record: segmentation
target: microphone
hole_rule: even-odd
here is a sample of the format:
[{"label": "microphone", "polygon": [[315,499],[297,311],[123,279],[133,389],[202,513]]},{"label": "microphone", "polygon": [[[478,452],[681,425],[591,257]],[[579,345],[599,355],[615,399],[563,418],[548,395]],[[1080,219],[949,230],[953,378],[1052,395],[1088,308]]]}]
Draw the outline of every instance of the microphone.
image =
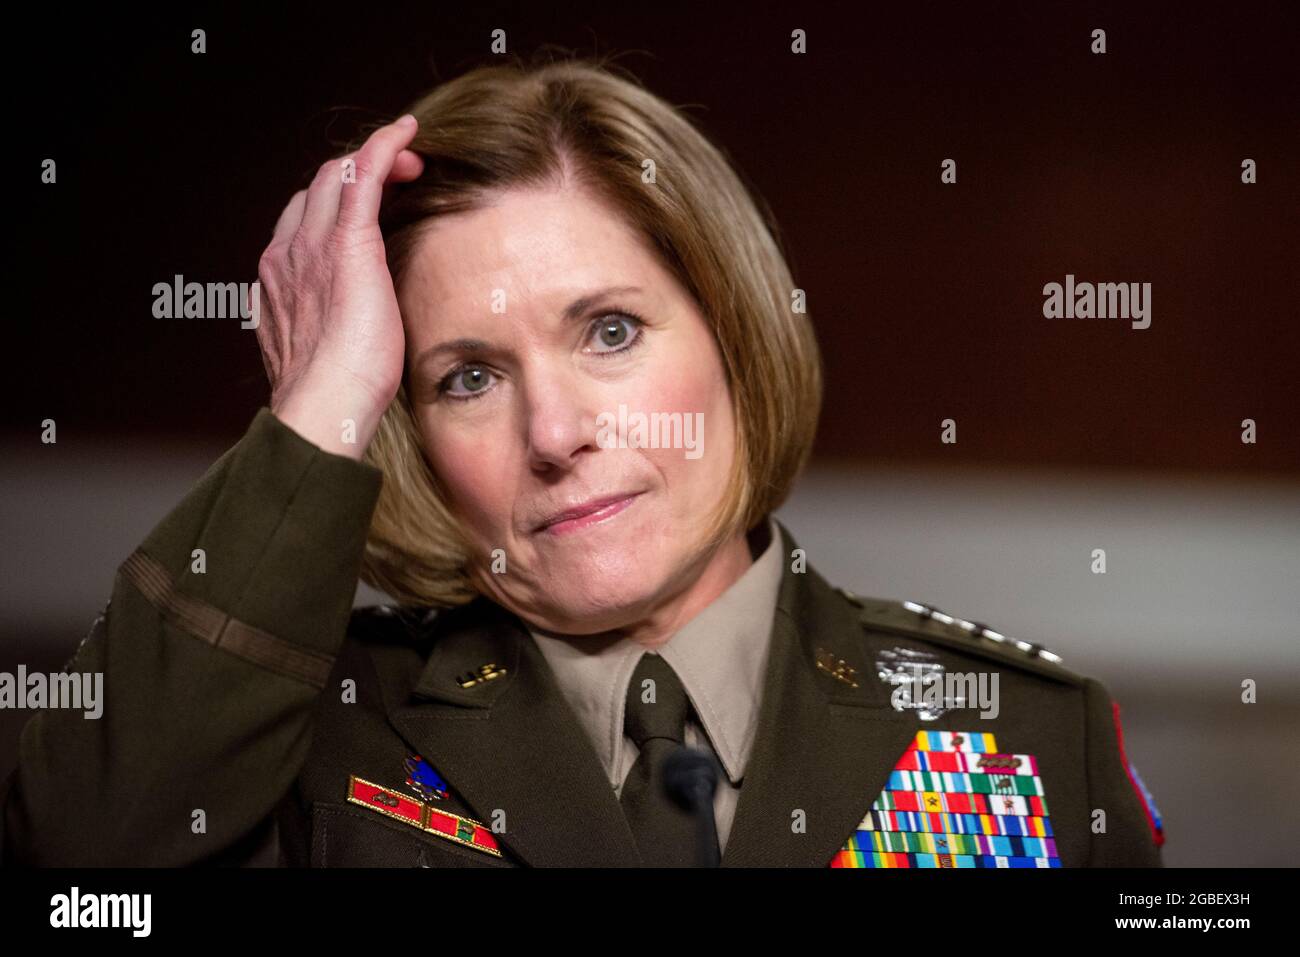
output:
[{"label": "microphone", "polygon": [[663,765],[663,779],[665,790],[678,803],[690,811],[695,818],[697,839],[696,867],[719,867],[720,854],[713,809],[713,798],[717,787],[720,768],[715,758],[703,751],[682,746],[669,755]]}]

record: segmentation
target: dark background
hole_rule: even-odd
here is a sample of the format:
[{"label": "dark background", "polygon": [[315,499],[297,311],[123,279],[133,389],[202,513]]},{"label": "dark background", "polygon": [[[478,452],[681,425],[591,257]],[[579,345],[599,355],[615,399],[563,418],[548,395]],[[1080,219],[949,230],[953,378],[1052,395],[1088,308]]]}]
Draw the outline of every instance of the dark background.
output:
[{"label": "dark background", "polygon": [[[3,35],[12,144],[4,155],[11,248],[0,456],[0,670],[55,671],[67,661],[112,590],[114,569],[242,432],[268,396],[255,336],[232,320],[154,320],[155,282],[249,282],[283,204],[366,123],[391,119],[428,88],[488,59],[490,31],[505,28],[511,52],[530,54],[544,44],[585,54],[614,52],[654,92],[693,115],[775,212],[797,284],[805,289],[826,365],[826,399],[812,465],[779,515],[825,577],[865,595],[922,601],[1052,649],[1074,670],[1099,678],[1123,705],[1126,747],[1165,815],[1167,864],[1291,866],[1300,838],[1300,587],[1299,225],[1300,221],[1300,4],[1171,3],[507,4],[428,3],[143,11],[46,6]],[[1089,282],[1152,282],[1154,317],[1147,331],[1120,320],[1045,320],[1041,288],[1070,274]],[[12,769],[26,712],[0,711],[0,776]],[[39,183],[42,159],[58,160],[58,185]],[[940,444],[942,419],[958,420],[958,444]],[[1259,704],[1240,703],[1242,680],[1259,682]],[[808,54],[789,52],[794,27],[808,31]],[[958,184],[940,184],[940,162],[957,160]],[[1257,160],[1259,184],[1242,185],[1240,162]],[[1241,419],[1258,422],[1258,444],[1241,444]],[[193,28],[207,30],[207,54],[189,53]],[[1095,27],[1107,30],[1107,54],[1089,53]],[[1091,551],[1107,550],[1108,574],[1091,573]],[[58,422],[57,445],[39,442],[45,418]]]},{"label": "dark background", "polygon": [[[26,31],[9,34],[10,54],[40,70],[9,86],[19,149],[9,152],[30,217],[19,224],[19,351],[2,427],[27,438],[50,416],[67,442],[80,434],[237,437],[267,395],[254,335],[232,322],[152,319],[152,285],[179,273],[194,281],[248,281],[287,198],[366,121],[391,118],[427,88],[487,59],[490,30],[504,27],[512,52],[529,53],[545,42],[583,53],[614,51],[656,93],[688,110],[727,151],[775,213],[824,349],[829,390],[816,452],[827,459],[1170,468],[1295,475],[1300,469],[1295,367],[1300,354],[1296,228],[1300,206],[1300,19],[1293,4],[745,4],[422,4],[232,11],[223,5],[154,13],[40,11]],[[1132,331],[1126,321],[1044,319],[1041,286],[1071,273],[1079,280],[1153,283],[1152,328]],[[47,155],[58,160],[58,186],[40,185],[35,167]],[[957,419],[959,444],[939,444],[939,421]],[[808,30],[808,55],[789,53],[792,27]],[[957,159],[958,185],[939,183],[940,161]],[[190,54],[190,29],[207,29],[208,53]],[[1092,28],[1107,29],[1108,53],[1089,53]],[[1259,444],[1242,445],[1239,422],[1257,420]],[[1259,184],[1240,183],[1240,161],[1257,160]]]}]

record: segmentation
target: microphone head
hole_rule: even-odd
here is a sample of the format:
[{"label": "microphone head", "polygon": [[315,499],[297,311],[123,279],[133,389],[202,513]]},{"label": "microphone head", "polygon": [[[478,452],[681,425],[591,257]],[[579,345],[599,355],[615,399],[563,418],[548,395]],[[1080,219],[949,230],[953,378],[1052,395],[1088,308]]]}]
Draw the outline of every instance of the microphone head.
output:
[{"label": "microphone head", "polygon": [[671,753],[664,762],[663,771],[664,787],[670,796],[687,808],[694,808],[711,803],[717,786],[720,770],[716,758],[704,751],[683,746]]}]

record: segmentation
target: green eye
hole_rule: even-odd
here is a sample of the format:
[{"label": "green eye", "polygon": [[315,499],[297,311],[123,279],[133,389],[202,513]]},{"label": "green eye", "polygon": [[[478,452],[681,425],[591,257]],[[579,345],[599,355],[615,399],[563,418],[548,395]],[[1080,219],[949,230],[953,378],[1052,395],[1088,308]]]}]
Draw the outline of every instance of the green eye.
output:
[{"label": "green eye", "polygon": [[616,346],[620,345],[627,339],[628,333],[626,325],[621,321],[618,322],[606,323],[602,325],[600,332],[600,337],[603,344],[610,346]]},{"label": "green eye", "polygon": [[466,398],[475,397],[485,391],[490,384],[490,372],[482,366],[465,366],[450,373],[443,381],[441,391],[446,394],[456,398]]},{"label": "green eye", "polygon": [[613,317],[601,320],[593,329],[594,338],[598,346],[593,351],[597,353],[610,353],[619,352],[631,347],[640,337],[640,318],[624,314],[618,314]]},{"label": "green eye", "polygon": [[467,391],[477,391],[484,387],[487,380],[486,375],[486,371],[480,368],[474,368],[463,371],[459,377],[460,383],[465,387]]}]

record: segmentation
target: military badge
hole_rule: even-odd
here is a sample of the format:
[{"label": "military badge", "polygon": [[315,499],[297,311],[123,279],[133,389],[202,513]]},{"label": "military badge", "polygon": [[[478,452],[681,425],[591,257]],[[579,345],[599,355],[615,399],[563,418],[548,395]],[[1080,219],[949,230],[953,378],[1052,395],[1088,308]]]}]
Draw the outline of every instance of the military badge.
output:
[{"label": "military badge", "polygon": [[877,674],[880,680],[894,689],[891,695],[891,703],[896,710],[914,710],[922,721],[935,721],[952,707],[965,707],[965,700],[938,702],[921,700],[915,692],[926,684],[942,682],[945,669],[936,655],[903,647],[881,650],[875,663]]},{"label": "military badge", "polygon": [[848,841],[829,863],[832,868],[1007,868],[1060,867],[1041,778],[1034,755],[999,752],[993,733],[920,731],[896,764],[886,784]]},{"label": "military badge", "polygon": [[418,755],[409,755],[403,760],[407,776],[405,784],[425,801],[443,800],[448,797],[448,784],[432,767],[428,762]]},{"label": "military badge", "polygon": [[859,687],[854,679],[857,670],[828,649],[820,646],[816,650],[816,666],[837,680],[854,688]]},{"label": "military badge", "polygon": [[498,857],[503,856],[490,829],[482,823],[437,808],[350,774],[347,791],[347,801],[425,832]]}]

